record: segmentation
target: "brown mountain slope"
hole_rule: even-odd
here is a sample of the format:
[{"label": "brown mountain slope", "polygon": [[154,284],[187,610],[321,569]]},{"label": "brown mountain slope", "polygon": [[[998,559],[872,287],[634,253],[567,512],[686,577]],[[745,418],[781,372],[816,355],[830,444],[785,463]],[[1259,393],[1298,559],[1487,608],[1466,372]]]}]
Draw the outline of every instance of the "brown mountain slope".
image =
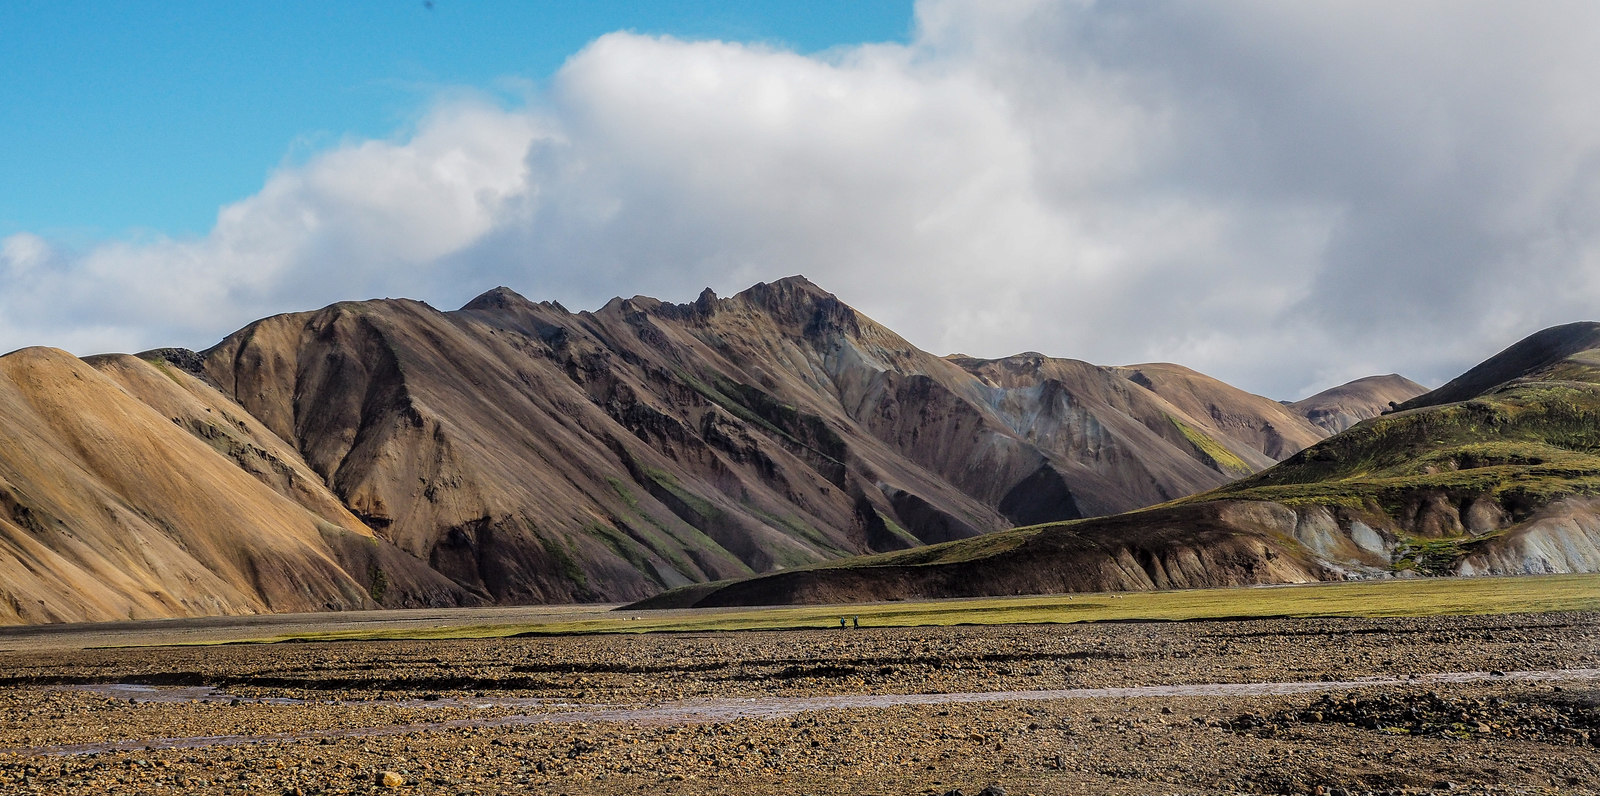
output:
[{"label": "brown mountain slope", "polygon": [[694,304],[674,305],[643,297],[614,300],[599,311],[575,313],[498,288],[450,314],[413,301],[367,301],[263,320],[231,336],[205,355],[202,369],[231,397],[294,448],[341,501],[383,536],[481,596],[507,602],[638,598],[674,586],[961,538],[1009,526],[1123,511],[1210,488],[1271,461],[1245,444],[1210,440],[1211,419],[1195,418],[1106,369],[1062,359],[947,360],[925,353],[802,278],[789,278],[721,300],[708,291]]},{"label": "brown mountain slope", "polygon": [[1185,367],[1168,363],[1151,363],[1114,368],[1119,374],[1155,393],[1203,424],[1202,428],[1215,439],[1228,441],[1230,450],[1252,449],[1268,458],[1267,464],[1280,460],[1326,437],[1328,433],[1274,400],[1249,393]]},{"label": "brown mountain slope", "polygon": [[[0,623],[98,620],[376,606],[372,578],[381,571],[394,604],[458,603],[459,589],[379,540],[309,484],[297,501],[278,493],[183,427],[205,413],[204,400],[148,363],[126,357],[102,359],[106,373],[60,350],[33,348],[0,357],[0,535]],[[173,412],[159,412],[135,396],[138,391]],[[340,562],[363,565],[355,577]],[[218,423],[239,422],[247,428],[251,423],[238,415]],[[328,510],[327,517],[307,509],[307,504]]]},{"label": "brown mountain slope", "polygon": [[1331,434],[1343,431],[1363,420],[1378,416],[1392,407],[1427,392],[1427,388],[1396,374],[1360,378],[1329,389],[1297,402],[1286,404],[1290,409]]}]

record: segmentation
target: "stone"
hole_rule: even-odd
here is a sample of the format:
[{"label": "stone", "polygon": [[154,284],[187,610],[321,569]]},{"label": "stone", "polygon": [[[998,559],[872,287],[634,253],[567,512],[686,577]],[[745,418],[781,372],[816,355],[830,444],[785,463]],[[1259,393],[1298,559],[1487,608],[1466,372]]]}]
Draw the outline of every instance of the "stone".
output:
[{"label": "stone", "polygon": [[405,779],[398,773],[391,771],[385,771],[380,773],[377,778],[379,784],[384,787],[389,788],[398,788],[405,785]]},{"label": "stone", "polygon": [[979,792],[978,796],[1006,796],[1006,791],[1000,784],[991,784]]}]

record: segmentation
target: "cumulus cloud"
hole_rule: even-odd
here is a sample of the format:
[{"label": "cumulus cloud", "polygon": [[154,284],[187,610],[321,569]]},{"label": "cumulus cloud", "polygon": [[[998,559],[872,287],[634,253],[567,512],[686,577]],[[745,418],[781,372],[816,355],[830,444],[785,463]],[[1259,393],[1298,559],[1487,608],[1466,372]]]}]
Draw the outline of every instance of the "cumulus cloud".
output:
[{"label": "cumulus cloud", "polygon": [[1029,349],[1105,363],[1175,360],[1272,396],[1290,398],[1351,377],[1395,370],[1436,383],[1538,327],[1600,315],[1600,52],[1600,8],[1591,4],[1171,2],[925,0],[911,43],[865,45],[809,56],[753,45],[609,34],[575,55],[528,108],[456,101],[440,105],[406,138],[348,143],[274,175],[259,193],[225,209],[203,239],[113,242],[77,252],[28,234],[0,244],[0,345],[55,344],[80,352],[170,344],[202,346],[258,316],[353,298],[404,294],[450,307],[497,283],[576,306],[596,306],[615,293],[687,300],[706,284],[725,294],[757,281],[801,272],[929,350],[995,356]]}]

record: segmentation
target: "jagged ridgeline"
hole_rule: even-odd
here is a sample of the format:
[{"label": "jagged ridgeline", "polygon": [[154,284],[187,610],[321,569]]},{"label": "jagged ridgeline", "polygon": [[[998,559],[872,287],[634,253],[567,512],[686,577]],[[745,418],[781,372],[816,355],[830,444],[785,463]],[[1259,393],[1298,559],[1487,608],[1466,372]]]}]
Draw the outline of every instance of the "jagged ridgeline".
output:
[{"label": "jagged ridgeline", "polygon": [[1033,524],[1113,514],[1192,495],[1264,468],[1327,435],[1298,411],[1170,364],[1107,368],[1030,353],[998,360],[930,355],[798,276],[679,306],[638,296],[578,314],[498,288],[449,313],[407,299],[354,302],[256,321],[204,353],[172,349],[81,359],[51,349],[25,349],[0,359],[0,621],[31,622],[422,605],[633,600],[682,586],[800,568],[856,555],[918,549]]},{"label": "jagged ridgeline", "polygon": [[[1600,324],[1583,323],[1547,329],[1524,340],[1434,392],[1395,402],[1398,410],[1372,417],[1265,470],[1202,494],[1124,515],[1001,532],[979,539],[847,561],[669,593],[646,603],[653,606],[766,604],[1213,586],[1382,577],[1600,572]],[[1368,412],[1396,383],[1382,376],[1378,382],[1343,390],[1367,394],[1355,409]],[[1330,417],[1325,394],[1301,403],[1313,418]]]}]

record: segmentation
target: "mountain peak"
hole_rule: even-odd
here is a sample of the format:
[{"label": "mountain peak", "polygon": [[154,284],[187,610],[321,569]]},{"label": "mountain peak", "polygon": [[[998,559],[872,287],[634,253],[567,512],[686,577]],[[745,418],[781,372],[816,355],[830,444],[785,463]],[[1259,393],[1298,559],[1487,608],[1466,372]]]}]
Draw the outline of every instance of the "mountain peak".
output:
[{"label": "mountain peak", "polygon": [[770,286],[806,290],[821,295],[831,295],[802,275],[796,274],[773,281]]},{"label": "mountain peak", "polygon": [[531,304],[529,300],[508,287],[499,286],[481,294],[463,306],[461,310],[477,310],[500,309]]},{"label": "mountain peak", "polygon": [[817,299],[837,299],[834,295],[819,287],[802,275],[795,275],[769,282],[760,282],[736,294],[735,298],[744,298],[765,305],[770,305],[776,302],[792,304],[799,302],[809,303]]},{"label": "mountain peak", "polygon": [[734,300],[741,300],[761,309],[778,322],[803,327],[808,337],[831,327],[853,335],[860,334],[860,324],[856,311],[833,294],[819,287],[803,276],[796,275],[766,283],[758,283],[736,295]]}]

